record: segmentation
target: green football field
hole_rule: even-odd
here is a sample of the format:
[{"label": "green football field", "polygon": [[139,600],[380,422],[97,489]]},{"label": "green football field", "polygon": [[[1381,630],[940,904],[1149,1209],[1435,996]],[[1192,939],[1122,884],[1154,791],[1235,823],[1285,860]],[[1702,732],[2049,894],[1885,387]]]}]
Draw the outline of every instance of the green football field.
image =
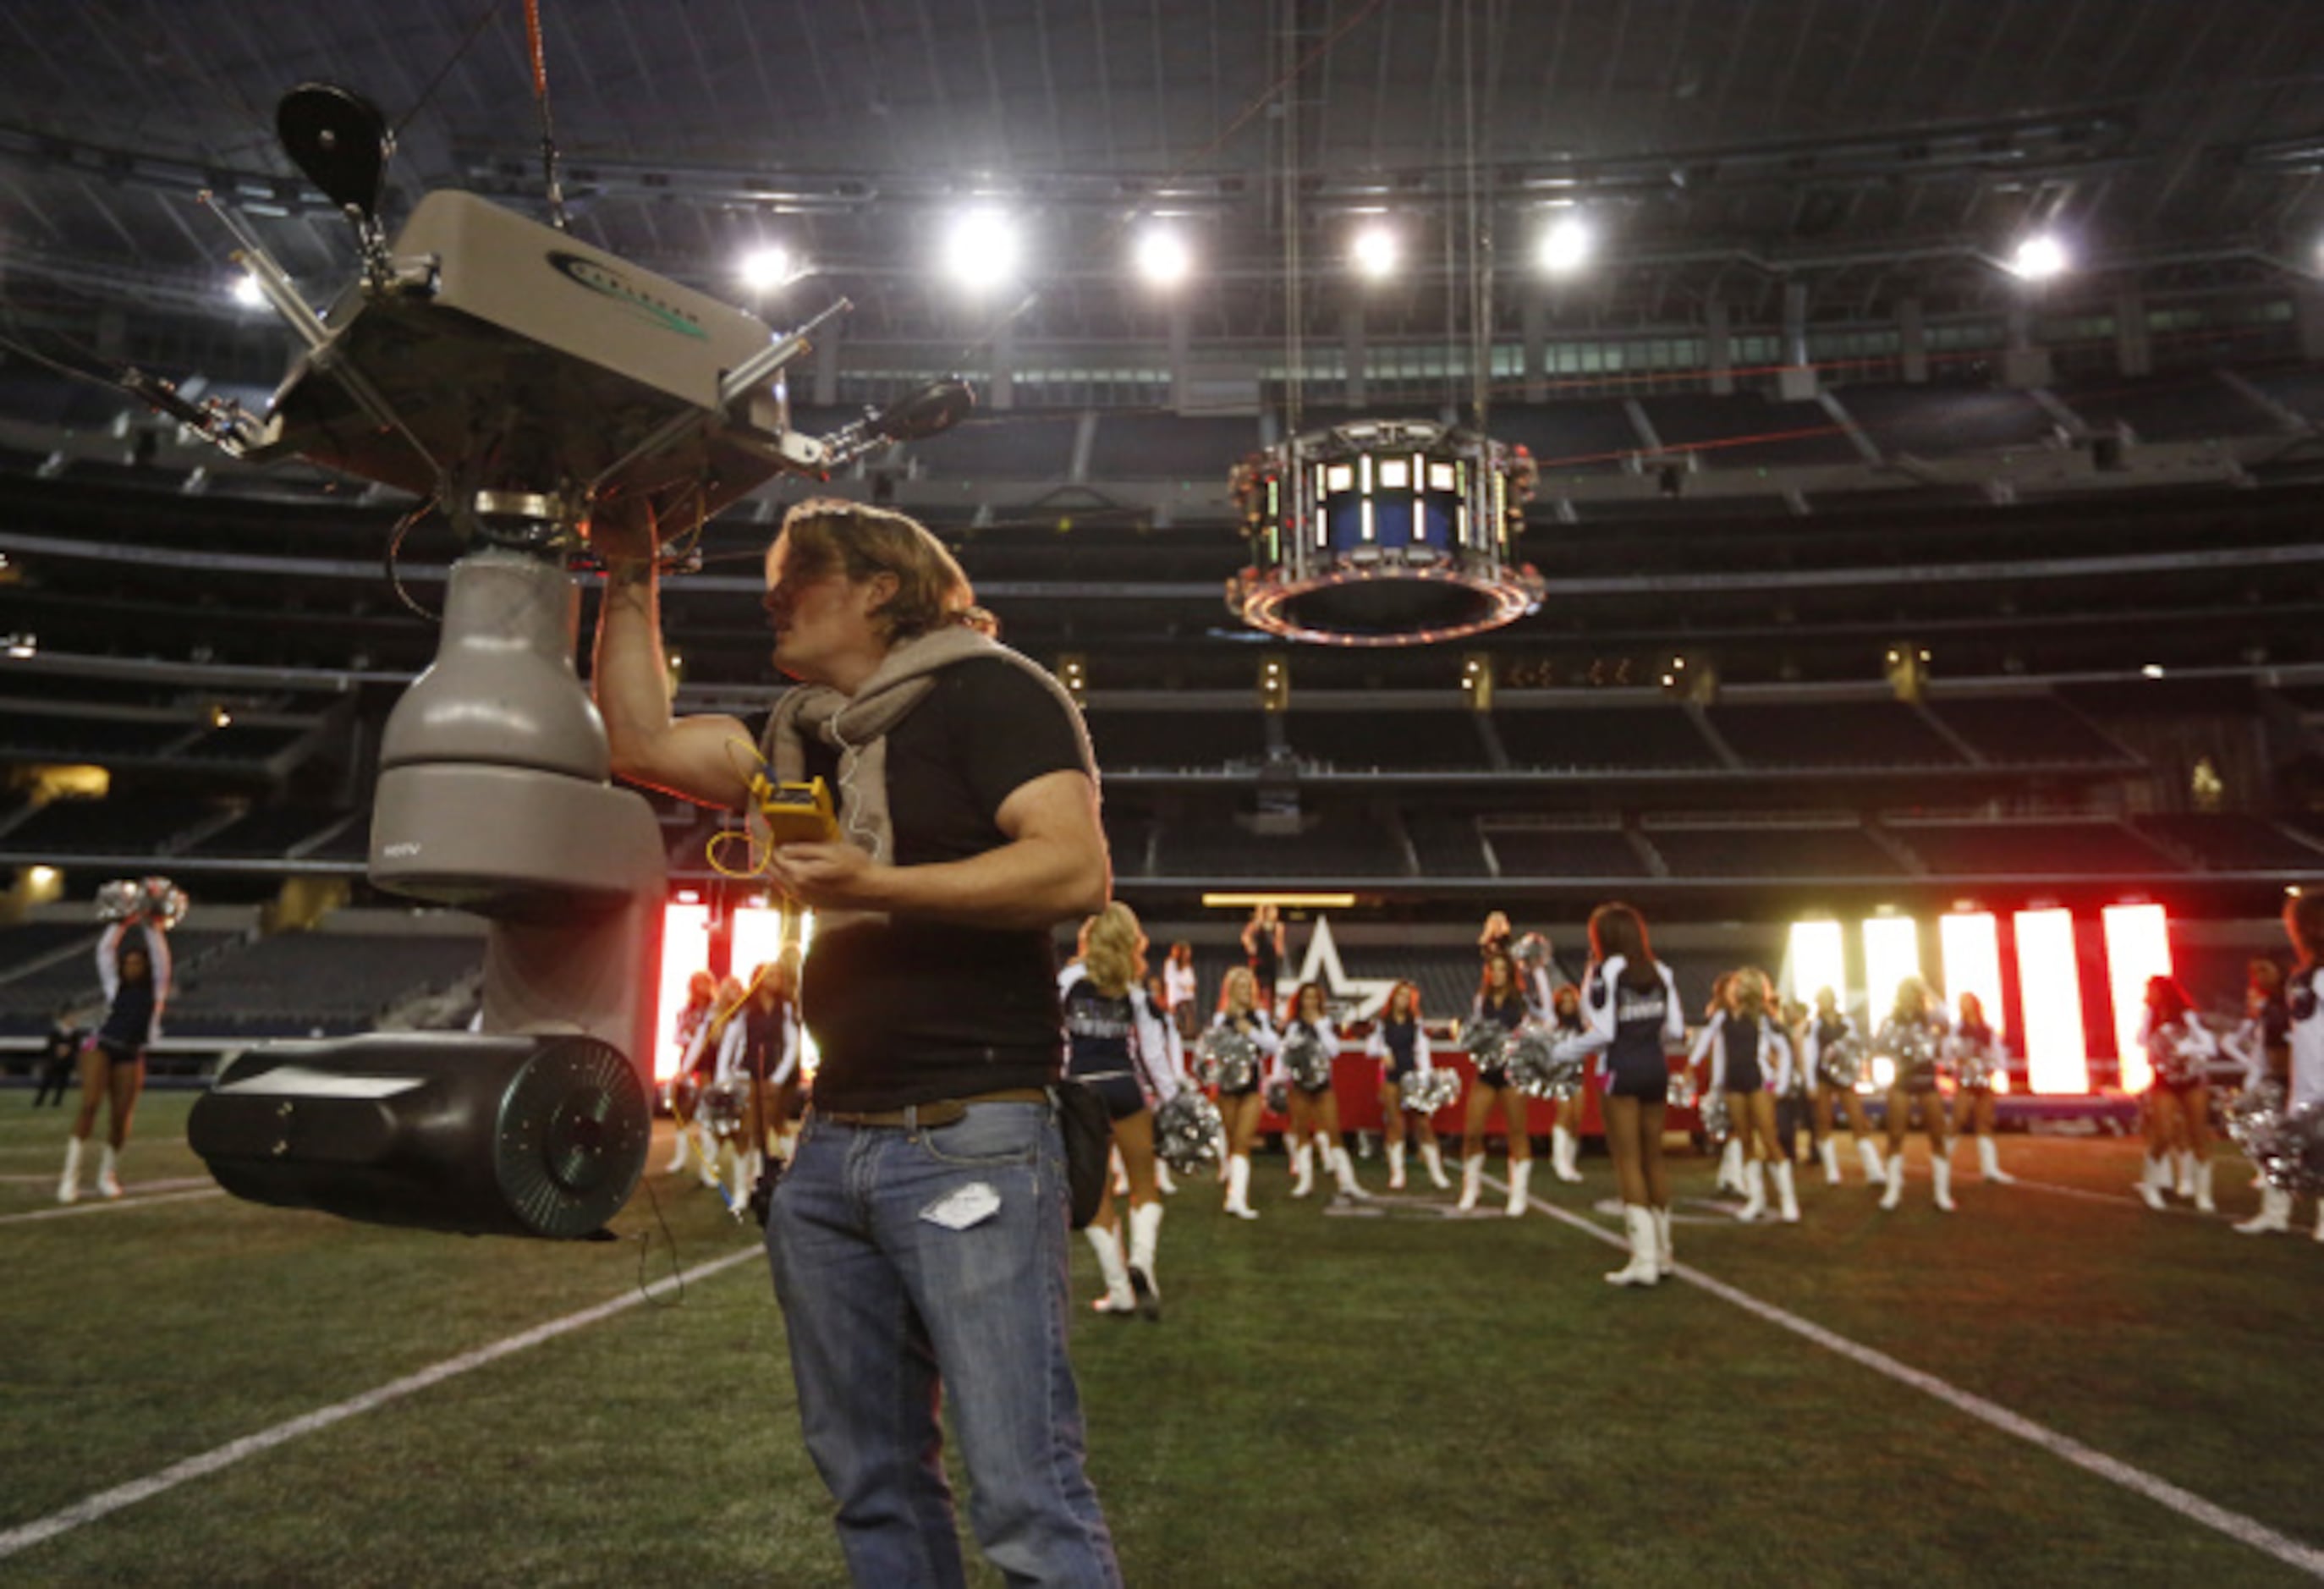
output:
[{"label": "green football field", "polygon": [[[2255,1206],[2240,1160],[2220,1165],[2221,1217],[2147,1213],[2129,1193],[2137,1149],[2126,1141],[2007,1139],[2014,1188],[1957,1177],[1958,1215],[1934,1212],[1920,1149],[1905,1206],[1885,1215],[1858,1179],[1834,1190],[1803,1171],[1802,1224],[1739,1226],[1712,1200],[1707,1160],[1677,1159],[1679,1279],[1641,1294],[1601,1283],[1618,1259],[1607,1161],[1587,1158],[1582,1187],[1536,1178],[1531,1216],[1451,1218],[1448,1195],[1423,1189],[1355,1210],[1291,1199],[1279,1156],[1258,1163],[1255,1224],[1224,1219],[1208,1181],[1178,1193],[1161,1233],[1162,1323],[1080,1317],[1074,1339],[1098,1482],[1133,1584],[2273,1584],[2323,1575],[2324,1245],[2298,1237],[2238,1238],[2226,1225]],[[0,1584],[832,1584],[844,1581],[820,1490],[799,1445],[779,1318],[753,1240],[701,1188],[659,1175],[669,1139],[659,1136],[651,1183],[676,1250],[642,1195],[617,1223],[622,1243],[549,1246],[383,1231],[242,1205],[209,1191],[181,1137],[187,1095],[149,1096],[127,1164],[130,1198],[59,1213],[51,1196],[65,1121],[0,1094],[0,1245],[9,1254],[0,1391]],[[1074,1239],[1076,1286],[1095,1295],[1095,1264]],[[682,1296],[639,1286],[693,1270]]]}]

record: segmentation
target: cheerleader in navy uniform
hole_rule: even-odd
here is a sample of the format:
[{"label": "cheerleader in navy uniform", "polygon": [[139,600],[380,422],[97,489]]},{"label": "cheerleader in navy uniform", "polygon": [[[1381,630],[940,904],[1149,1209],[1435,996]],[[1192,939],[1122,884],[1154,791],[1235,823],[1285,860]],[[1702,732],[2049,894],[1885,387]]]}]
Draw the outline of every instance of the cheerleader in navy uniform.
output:
[{"label": "cheerleader in navy uniform", "polygon": [[[1588,1063],[1585,1059],[1585,1072],[1572,1095],[1557,1101],[1552,1140],[1552,1172],[1560,1182],[1574,1184],[1583,1180],[1578,1164],[1585,1099],[1589,1087]],[[1581,989],[1568,983],[1545,995],[1545,1022],[1561,1045],[1582,1035],[1588,1029],[1581,1010]]]},{"label": "cheerleader in navy uniform", "polygon": [[[2271,959],[2260,958],[2248,965],[2246,1015],[2236,1032],[2223,1039],[2221,1047],[2243,1066],[2243,1087],[2246,1092],[2270,1083],[2289,1092],[2289,1016],[2282,969]],[[2279,1233],[2289,1230],[2292,1194],[2260,1181],[2261,1208],[2256,1215],[2232,1227],[2239,1234]]]},{"label": "cheerleader in navy uniform", "polygon": [[2218,1041],[2196,1016],[2188,996],[2170,977],[2151,976],[2145,988],[2145,1011],[2139,1040],[2145,1049],[2153,1073],[2147,1095],[2149,1141],[2144,1170],[2137,1189],[2151,1209],[2163,1209],[2163,1193],[2174,1186],[2168,1158],[2177,1160],[2176,1190],[2181,1197],[2191,1197],[2198,1211],[2215,1212],[2209,1138],[2209,1067],[2218,1052]]},{"label": "cheerleader in navy uniform", "polygon": [[[2283,1001],[2285,1022],[2286,1113],[2308,1106],[2324,1106],[2324,891],[2311,886],[2288,899],[2283,914],[2284,926],[2299,961],[2287,981]],[[2261,1229],[2288,1229],[2292,1207],[2292,1193],[2264,1187],[2261,1220],[2275,1211],[2276,1222]],[[2324,1243],[2324,1198],[2319,1198],[2313,1239]]]},{"label": "cheerleader in navy uniform", "polygon": [[1769,982],[1764,973],[1748,968],[1735,973],[1729,987],[1729,1011],[1711,1030],[1709,1092],[1725,1095],[1731,1134],[1740,1142],[1746,1204],[1735,1217],[1747,1222],[1760,1218],[1766,1211],[1766,1179],[1773,1172],[1782,1220],[1796,1224],[1799,1215],[1792,1162],[1779,1152],[1775,1129],[1775,1099],[1789,1085],[1794,1055],[1771,1003]]},{"label": "cheerleader in navy uniform", "polygon": [[[1401,981],[1392,988],[1381,1015],[1368,1039],[1367,1053],[1382,1063],[1379,1095],[1392,1191],[1406,1189],[1406,1112],[1403,1106],[1404,1088],[1410,1078],[1434,1071],[1433,1051],[1424,1025],[1416,986]],[[1438,1188],[1449,1187],[1433,1122],[1416,1113],[1409,1125],[1432,1182]]]},{"label": "cheerleader in navy uniform", "polygon": [[1231,1030],[1247,1038],[1258,1050],[1260,1059],[1245,1085],[1231,1088],[1222,1084],[1217,1099],[1228,1130],[1228,1145],[1225,1213],[1248,1220],[1259,1217],[1248,1204],[1251,1150],[1263,1111],[1265,1086],[1277,1074],[1280,1040],[1266,1012],[1258,1006],[1255,975],[1248,966],[1231,968],[1222,982],[1219,1008],[1212,1022],[1213,1028]]},{"label": "cheerleader in navy uniform", "polygon": [[[1704,1021],[1688,1055],[1688,1067],[1697,1096],[1707,1100],[1713,1091],[1710,1078],[1709,1058],[1731,1007],[1733,987],[1738,973],[1723,973],[1714,980],[1704,1012]],[[1746,1189],[1743,1169],[1744,1142],[1735,1122],[1730,1119],[1714,1181],[1714,1188],[1743,1196]]]},{"label": "cheerleader in navy uniform", "polygon": [[1965,1132],[1976,1141],[1981,1178],[1987,1182],[2008,1184],[2016,1178],[2000,1169],[1995,1139],[1995,1078],[2006,1064],[2006,1053],[1986,1017],[1979,998],[1971,992],[1960,995],[1958,1021],[1944,1044],[1945,1058],[1953,1070],[1957,1088],[1952,1104],[1951,1129],[1956,1138]]},{"label": "cheerleader in navy uniform", "polygon": [[1116,901],[1092,920],[1083,934],[1084,958],[1061,977],[1061,1000],[1068,1038],[1068,1075],[1094,1089],[1107,1104],[1114,1141],[1128,1178],[1130,1243],[1125,1255],[1119,1235],[1113,1188],[1109,1179],[1098,1213],[1084,1232],[1107,1284],[1106,1295],[1093,1303],[1095,1311],[1123,1317],[1136,1312],[1153,1321],[1160,1315],[1158,1289],[1154,1282],[1155,1257],[1163,1210],[1158,1196],[1150,1107],[1176,1095],[1179,1072],[1177,1037],[1158,1002],[1140,985],[1146,942],[1131,908]]},{"label": "cheerleader in navy uniform", "polygon": [[1249,967],[1254,978],[1255,1008],[1272,1016],[1286,945],[1286,929],[1275,905],[1264,904],[1256,907],[1241,935]]},{"label": "cheerleader in navy uniform", "polygon": [[1834,1084],[1826,1078],[1823,1062],[1828,1051],[1842,1044],[1858,1047],[1860,1041],[1857,1023],[1840,1008],[1835,991],[1828,987],[1817,991],[1815,1008],[1803,1037],[1803,1066],[1812,1084],[1815,1126],[1820,1153],[1829,1186],[1841,1183],[1837,1144],[1832,1135],[1836,1103],[1844,1113],[1869,1184],[1881,1185],[1886,1178],[1881,1155],[1876,1146],[1862,1100],[1853,1086]]},{"label": "cheerleader in navy uniform", "polygon": [[[1506,1128],[1509,1190],[1505,1212],[1513,1218],[1526,1213],[1531,1165],[1526,1095],[1511,1083],[1504,1067],[1480,1064],[1467,1100],[1463,1149],[1462,1187],[1458,1206],[1463,1212],[1473,1209],[1480,1195],[1486,1131],[1496,1108],[1501,1110]],[[1464,1036],[1488,1027],[1513,1035],[1530,1014],[1513,957],[1505,948],[1488,954]]]},{"label": "cheerleader in navy uniform", "polygon": [[1651,1286],[1675,1269],[1669,1213],[1670,1190],[1661,1150],[1670,1076],[1665,1051],[1685,1041],[1684,1017],[1671,971],[1652,956],[1645,922],[1635,908],[1611,902],[1594,910],[1589,924],[1591,959],[1580,1001],[1587,1031],[1559,1045],[1561,1052],[1586,1051],[1600,1056],[1600,1107],[1608,1146],[1617,1172],[1631,1257],[1627,1266],[1604,1277],[1618,1286]]},{"label": "cheerleader in navy uniform", "polygon": [[[97,964],[107,1009],[95,1036],[78,1055],[83,1099],[71,1132],[58,1192],[60,1203],[78,1201],[81,1158],[101,1103],[108,1108],[108,1132],[101,1154],[97,1183],[104,1196],[116,1199],[124,1194],[116,1173],[145,1075],[145,1049],[158,1036],[171,987],[171,962],[165,928],[152,920],[136,918],[108,926],[98,940]],[[126,942],[133,927],[141,936]]]},{"label": "cheerleader in navy uniform", "polygon": [[[1354,1177],[1351,1161],[1343,1143],[1331,1065],[1323,1067],[1322,1086],[1311,1088],[1293,1080],[1288,1097],[1291,1132],[1301,1140],[1294,1153],[1294,1197],[1306,1196],[1313,1187],[1313,1154],[1320,1154],[1342,1196],[1357,1199],[1365,1196]],[[1281,1036],[1286,1049],[1299,1037],[1314,1042],[1327,1058],[1337,1058],[1340,1044],[1335,1027],[1327,1015],[1323,987],[1309,982],[1299,988]]]},{"label": "cheerleader in navy uniform", "polygon": [[708,1017],[699,1023],[681,1061],[680,1085],[692,1085],[695,1111],[687,1130],[692,1138],[699,1181],[707,1189],[723,1189],[718,1172],[720,1148],[709,1117],[708,1093],[715,1086],[719,1058],[724,1052],[728,1031],[741,1016],[748,992],[738,979],[729,976],[717,983]]},{"label": "cheerleader in navy uniform", "polygon": [[1911,1107],[1916,1100],[1922,1104],[1924,1126],[1930,1137],[1934,1206],[1942,1212],[1953,1212],[1944,1106],[1938,1095],[1938,1074],[1946,1026],[1925,983],[1919,976],[1907,976],[1898,984],[1895,1005],[1875,1036],[1873,1050],[1890,1058],[1895,1068],[1886,1100],[1887,1183],[1878,1206],[1888,1211],[1899,1206],[1903,1192],[1904,1145],[1910,1128]]},{"label": "cheerleader in navy uniform", "polygon": [[674,1154],[664,1173],[678,1174],[686,1168],[693,1138],[692,1129],[700,1082],[692,1070],[693,1058],[699,1051],[696,1040],[715,1009],[716,981],[708,970],[696,971],[689,978],[687,1002],[674,1017],[674,1038],[681,1058],[679,1068],[670,1081],[669,1093],[674,1124]]}]

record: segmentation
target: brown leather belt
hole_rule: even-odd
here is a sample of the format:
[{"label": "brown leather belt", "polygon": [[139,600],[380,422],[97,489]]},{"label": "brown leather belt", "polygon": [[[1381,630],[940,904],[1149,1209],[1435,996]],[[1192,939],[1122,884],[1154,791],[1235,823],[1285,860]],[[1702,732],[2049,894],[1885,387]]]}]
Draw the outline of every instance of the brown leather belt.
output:
[{"label": "brown leather belt", "polygon": [[955,1099],[938,1100],[892,1110],[855,1112],[814,1109],[816,1118],[844,1125],[914,1130],[940,1128],[961,1121],[971,1105],[993,1103],[1048,1103],[1050,1095],[1044,1088],[1026,1087],[994,1091]]}]

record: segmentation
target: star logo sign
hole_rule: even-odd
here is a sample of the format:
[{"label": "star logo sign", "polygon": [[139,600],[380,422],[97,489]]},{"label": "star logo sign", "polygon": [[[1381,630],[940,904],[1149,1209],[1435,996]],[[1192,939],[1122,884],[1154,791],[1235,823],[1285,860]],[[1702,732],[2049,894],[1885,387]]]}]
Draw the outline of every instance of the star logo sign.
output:
[{"label": "star logo sign", "polygon": [[1277,979],[1277,1009],[1286,1009],[1300,987],[1312,981],[1323,986],[1328,1012],[1336,1025],[1378,1019],[1398,978],[1351,978],[1345,974],[1326,918],[1317,919],[1300,968],[1295,975]]}]

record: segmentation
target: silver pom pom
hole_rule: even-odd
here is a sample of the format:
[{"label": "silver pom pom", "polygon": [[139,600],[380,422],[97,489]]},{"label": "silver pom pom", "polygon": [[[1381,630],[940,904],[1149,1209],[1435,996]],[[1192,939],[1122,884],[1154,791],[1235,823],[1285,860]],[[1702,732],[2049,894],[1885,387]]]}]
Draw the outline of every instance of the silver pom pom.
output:
[{"label": "silver pom pom", "polygon": [[1283,1041],[1279,1055],[1293,1084],[1305,1092],[1319,1092],[1331,1085],[1333,1076],[1333,1056],[1325,1050],[1316,1033],[1303,1022],[1294,1024]]},{"label": "silver pom pom", "polygon": [[1213,1102],[1192,1087],[1183,1087],[1153,1113],[1153,1131],[1156,1150],[1175,1174],[1190,1175],[1217,1164],[1224,1150],[1225,1132],[1222,1116]]},{"label": "silver pom pom", "polygon": [[1480,1021],[1462,1033],[1464,1047],[1478,1071],[1500,1068],[1506,1062],[1506,1055],[1511,1034],[1508,1029],[1491,1021]]},{"label": "silver pom pom", "polygon": [[167,930],[180,922],[189,907],[187,895],[164,877],[154,876],[142,879],[119,879],[101,885],[95,899],[97,919],[106,922],[143,919]]},{"label": "silver pom pom", "polygon": [[1512,1035],[1507,1047],[1505,1065],[1511,1084],[1533,1098],[1569,1100],[1582,1088],[1585,1062],[1578,1057],[1561,1058],[1556,1053],[1555,1033],[1535,1022],[1526,1022]]},{"label": "silver pom pom", "polygon": [[2148,1042],[2149,1059],[2156,1076],[2169,1086],[2186,1086],[2208,1080],[2209,1057],[2191,1032],[2174,1022],[2150,1035]]},{"label": "silver pom pom", "polygon": [[1722,1141],[1731,1134],[1727,1095],[1720,1092],[1714,1092],[1701,1100],[1700,1116],[1704,1135],[1712,1141]]},{"label": "silver pom pom", "polygon": [[1458,1073],[1447,1067],[1436,1067],[1424,1073],[1416,1071],[1404,1076],[1398,1084],[1399,1104],[1404,1112],[1429,1116],[1456,1101],[1460,1095],[1461,1086]]},{"label": "silver pom pom", "polygon": [[1990,1048],[1966,1049],[1959,1055],[1956,1063],[1956,1077],[1958,1085],[1964,1089],[1983,1089],[1992,1087],[1994,1076],[1999,1067]]},{"label": "silver pom pom", "polygon": [[701,1095],[700,1112],[715,1135],[724,1138],[739,1134],[742,1129],[743,1095],[741,1088],[731,1084],[721,1084],[709,1086]]},{"label": "silver pom pom", "polygon": [[1826,1086],[1845,1091],[1853,1091],[1862,1076],[1863,1056],[1861,1045],[1854,1039],[1845,1037],[1820,1048],[1817,1066],[1820,1079]]},{"label": "silver pom pom", "polygon": [[1204,1032],[1197,1047],[1197,1072],[1204,1082],[1229,1094],[1248,1091],[1253,1085],[1258,1075],[1259,1050],[1255,1042],[1246,1034],[1225,1026],[1213,1026]]},{"label": "silver pom pom", "polygon": [[1277,1114],[1286,1114],[1289,1109],[1289,1090],[1286,1081],[1278,1078],[1268,1083],[1265,1091],[1265,1107]]},{"label": "silver pom pom", "polygon": [[2226,1130],[2231,1140],[2256,1163],[2281,1128],[2286,1102],[2282,1083],[2269,1077],[2243,1092],[2224,1107]]},{"label": "silver pom pom", "polygon": [[2227,1132],[2251,1159],[2261,1178],[2273,1187],[2294,1193],[2324,1194],[2324,1105],[2310,1102],[2287,1112],[2282,1086],[2271,1078],[2250,1089],[2227,1107]]},{"label": "silver pom pom", "polygon": [[1666,1089],[1666,1102],[1670,1107],[1681,1109],[1694,1108],[1698,1101],[1693,1075],[1691,1071],[1683,1069],[1670,1075]]}]

